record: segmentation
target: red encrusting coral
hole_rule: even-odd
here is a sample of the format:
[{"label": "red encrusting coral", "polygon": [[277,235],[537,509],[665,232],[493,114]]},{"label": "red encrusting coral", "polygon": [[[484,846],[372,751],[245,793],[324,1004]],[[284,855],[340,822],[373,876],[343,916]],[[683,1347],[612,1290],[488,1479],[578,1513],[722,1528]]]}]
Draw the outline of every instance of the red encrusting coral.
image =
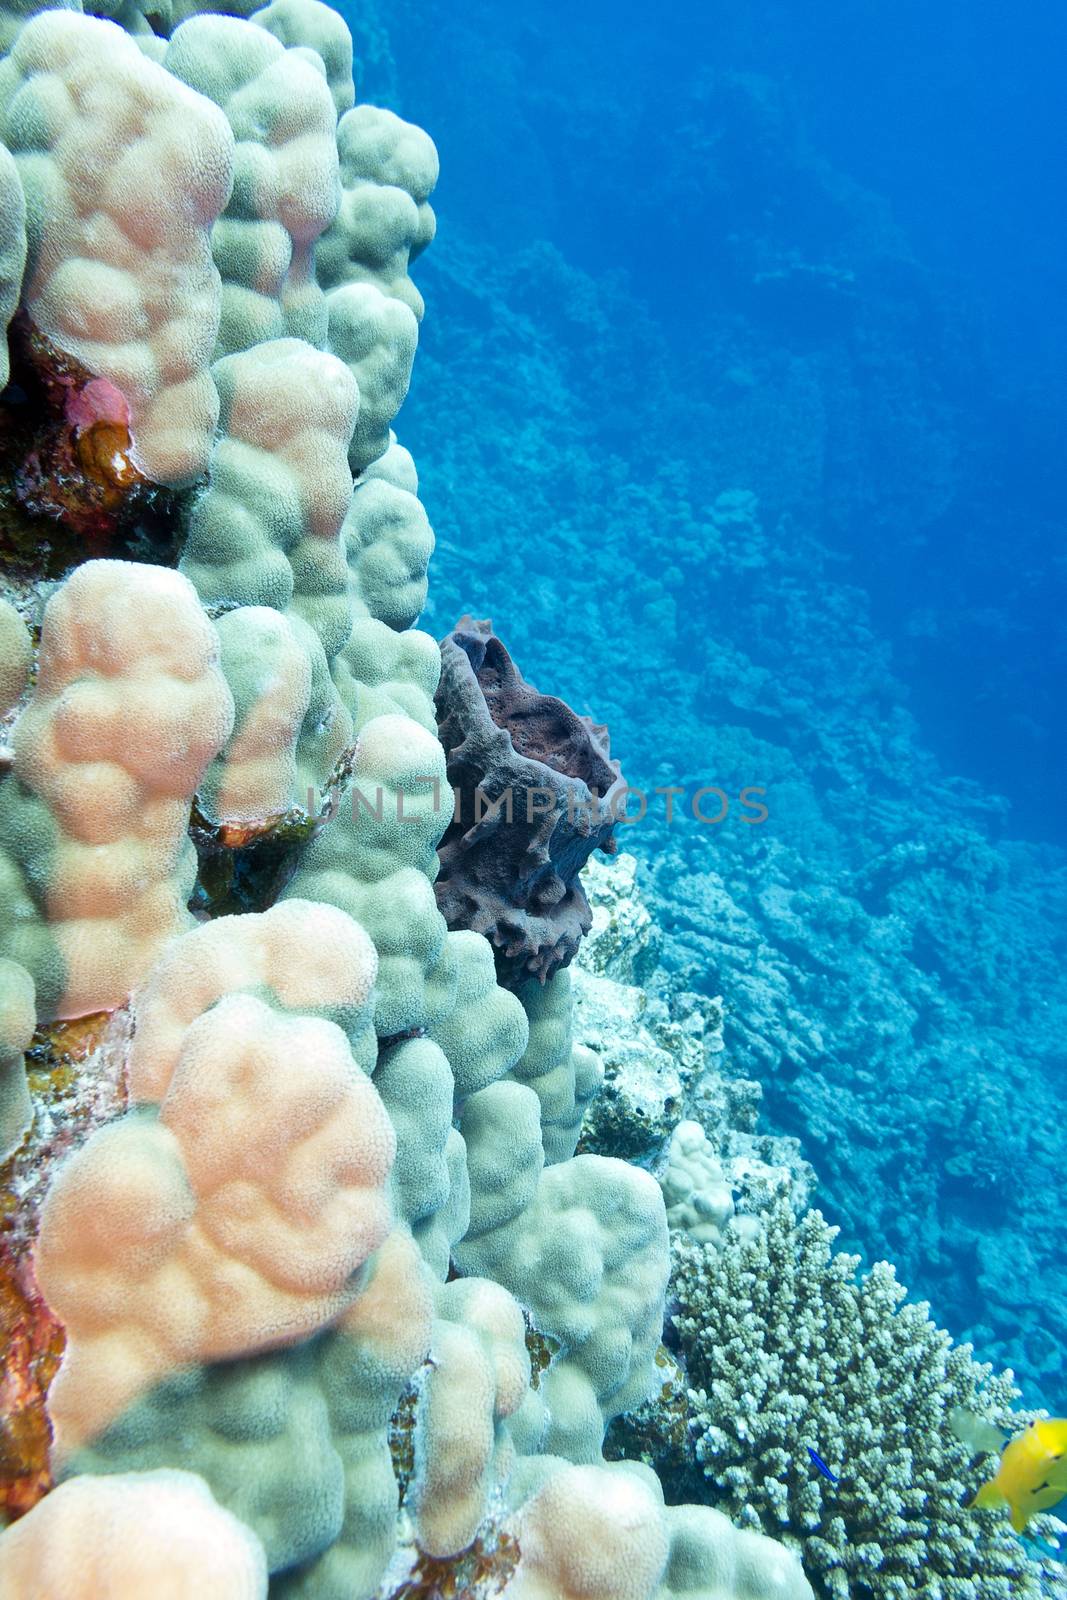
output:
[{"label": "red encrusting coral", "polygon": [[[10,327],[11,380],[0,397],[0,429],[4,473],[13,489],[13,506],[26,514],[27,527],[9,529],[14,555],[52,577],[79,560],[113,554],[130,555],[124,546],[133,524],[167,494],[143,476],[134,465],[129,409],[125,398],[112,382],[95,375],[57,347],[20,314]],[[45,532],[38,519],[52,526]]]}]

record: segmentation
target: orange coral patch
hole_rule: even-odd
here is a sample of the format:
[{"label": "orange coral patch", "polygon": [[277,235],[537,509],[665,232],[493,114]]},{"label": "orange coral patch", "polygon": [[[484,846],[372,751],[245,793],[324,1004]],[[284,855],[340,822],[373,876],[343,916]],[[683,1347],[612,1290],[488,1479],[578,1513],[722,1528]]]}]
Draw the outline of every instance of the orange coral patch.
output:
[{"label": "orange coral patch", "polygon": [[39,1029],[27,1053],[28,1076],[35,1119],[21,1147],[0,1167],[0,1335],[5,1353],[0,1385],[0,1521],[10,1521],[30,1510],[52,1486],[49,1458],[51,1433],[45,1398],[65,1347],[64,1329],[40,1295],[33,1270],[33,1250],[43,1198],[56,1165],[98,1126],[124,1111],[126,1104],[122,1070],[124,1038],[121,1019],[102,1013]]}]

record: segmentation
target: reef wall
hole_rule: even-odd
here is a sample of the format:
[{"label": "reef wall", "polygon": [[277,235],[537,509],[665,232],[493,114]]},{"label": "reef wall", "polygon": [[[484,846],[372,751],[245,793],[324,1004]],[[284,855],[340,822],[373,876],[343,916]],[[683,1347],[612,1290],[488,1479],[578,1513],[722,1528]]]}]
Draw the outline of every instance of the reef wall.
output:
[{"label": "reef wall", "polygon": [[437,152],[423,131],[356,99],[347,26],[318,0],[277,0],[245,18],[195,10],[5,10],[0,65],[1,298],[12,382],[4,391],[4,684],[9,737],[0,778],[0,949],[3,953],[5,1433],[0,1588],[11,1598],[179,1594],[363,1596],[396,1592],[670,1596],[715,1584],[719,1593],[810,1594],[794,1554],[706,1507],[669,1507],[647,1467],[603,1461],[605,1427],[654,1388],[670,1260],[664,1199],[649,1171],[610,1155],[575,1152],[583,1111],[601,1076],[596,1055],[572,1044],[566,974],[517,994],[498,987],[491,944],[471,927],[448,928],[433,893],[452,801],[434,715],[438,647],[416,629],[433,541],[411,460],[390,430],[407,390],[424,306],[408,266],[433,238]]},{"label": "reef wall", "polygon": [[[419,628],[433,539],[412,459],[391,429],[407,393],[425,305],[408,269],[433,239],[437,155],[428,134],[357,96],[348,26],[319,0],[278,0],[243,17],[189,8],[0,8],[0,291],[11,380],[0,395],[4,604],[0,611],[5,739],[0,767],[0,1134],[3,1144],[0,1306],[8,1349],[0,1398],[0,1591],[11,1600],[187,1595],[398,1600],[453,1594],[469,1600],[807,1600],[863,1578],[878,1529],[917,1490],[899,1461],[890,1498],[834,1524],[833,1559],[781,1514],[760,1453],[725,1491],[703,1442],[723,1421],[684,1380],[714,1366],[686,1309],[731,1291],[733,1250],[752,1250],[761,1307],[784,1292],[795,1212],[810,1237],[811,1171],[794,1143],[757,1133],[758,1086],[720,1070],[722,1008],[666,972],[628,860],[597,872],[585,859],[610,836],[566,834],[566,869],[549,882],[576,897],[564,934],[503,974],[487,935],[437,902],[453,806],[438,644]],[[896,1307],[881,1296],[872,1336],[897,1354],[883,1411],[937,1429],[956,1398],[1011,1428],[1013,1389]],[[939,1546],[940,1571],[1036,1596],[1046,1570],[1020,1550],[998,1513],[954,1511]],[[591,766],[551,772],[608,792],[621,780],[599,725],[563,708]],[[497,664],[512,751],[533,695]],[[803,1468],[810,1418],[770,1442]],[[981,1459],[961,1447],[949,1463],[963,1486],[981,1481]],[[929,1347],[942,1359],[916,1380],[910,1356]],[[743,1393],[729,1417],[744,1440],[751,1406]]]}]

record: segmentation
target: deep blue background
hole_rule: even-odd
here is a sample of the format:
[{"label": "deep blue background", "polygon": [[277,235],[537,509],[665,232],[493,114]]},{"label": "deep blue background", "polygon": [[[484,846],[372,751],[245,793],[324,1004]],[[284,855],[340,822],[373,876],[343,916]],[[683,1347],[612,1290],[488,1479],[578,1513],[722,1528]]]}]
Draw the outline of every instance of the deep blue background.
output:
[{"label": "deep blue background", "polygon": [[647,8],[400,0],[352,15],[365,97],[391,105],[429,129],[442,152],[438,240],[415,271],[429,304],[411,396],[397,426],[415,455],[438,541],[425,626],[441,634],[465,608],[492,617],[531,679],[607,719],[631,780],[766,784],[772,816],[762,829],[643,826],[632,831],[679,976],[725,996],[731,1061],[764,1083],[769,1122],[799,1135],[823,1178],[821,1202],[855,1248],[891,1255],[941,1318],[1062,1410],[1067,1279],[1062,1178],[1067,890],[1063,717],[1065,601],[1063,374],[1067,344],[1062,86],[1067,10],[1050,0],[1000,11],[965,0],[861,0]]},{"label": "deep blue background", "polygon": [[[697,404],[707,397],[710,374],[688,359],[729,312],[750,322],[748,349],[820,350],[856,378],[854,393],[838,372],[833,419],[817,472],[793,498],[833,547],[849,556],[856,579],[869,589],[929,742],[953,766],[1014,799],[1017,826],[1031,836],[1062,835],[1067,781],[1057,714],[1066,676],[1059,623],[1064,610],[1062,377],[1067,346],[1067,271],[1062,194],[1067,138],[1061,103],[1067,12],[1055,2],[1001,9],[955,0],[938,5],[874,3],[643,7],[586,3],[579,8],[420,3],[396,7],[390,32],[398,100],[437,138],[444,168],[437,201],[445,230],[470,232],[499,254],[545,238],[596,280],[620,272],[683,366],[678,387]],[[851,273],[845,311],[830,296],[757,294],[752,277],[789,259],[815,273]],[[789,504],[794,483],[750,485]]]}]

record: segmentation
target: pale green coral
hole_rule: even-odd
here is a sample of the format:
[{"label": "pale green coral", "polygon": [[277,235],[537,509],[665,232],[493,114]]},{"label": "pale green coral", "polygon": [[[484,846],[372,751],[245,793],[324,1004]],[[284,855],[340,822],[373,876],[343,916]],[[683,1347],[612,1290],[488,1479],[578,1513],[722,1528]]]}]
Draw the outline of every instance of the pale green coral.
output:
[{"label": "pale green coral", "polygon": [[18,702],[28,684],[33,661],[33,647],[25,625],[17,609],[7,601],[0,599],[0,715],[5,714]]},{"label": "pale green coral", "polygon": [[540,1103],[541,1137],[547,1163],[565,1160],[574,1155],[586,1109],[602,1085],[603,1068],[596,1051],[572,1042],[573,1013],[570,970],[564,967],[543,985],[534,978],[521,986],[517,993],[529,1020],[529,1045],[511,1071],[515,1080],[533,1089]]},{"label": "pale green coral", "polygon": [[318,246],[318,267],[321,280],[330,287],[350,283],[371,283],[386,295],[404,302],[420,321],[424,310],[422,298],[408,275],[409,264],[433,239],[436,224],[428,198],[438,178],[437,151],[427,133],[383,108],[360,104],[341,118],[337,129],[343,192],[338,214]]},{"label": "pale green coral", "polygon": [[6,146],[0,142],[0,388],[7,384],[9,373],[7,342],[7,329],[18,303],[26,254],[25,202],[16,164]]},{"label": "pale green coral", "polygon": [[253,14],[250,20],[272,33],[285,45],[316,56],[321,60],[338,116],[352,108],[354,98],[352,37],[342,17],[334,9],[318,0],[272,0],[271,4]]},{"label": "pale green coral", "polygon": [[428,634],[412,629],[397,634],[383,623],[368,617],[355,622],[347,645],[332,664],[334,681],[346,706],[351,713],[356,733],[376,716],[398,713],[408,716],[430,732],[436,733],[433,697],[440,671],[440,655],[435,641]]},{"label": "pale green coral", "polygon": [[669,1149],[667,1165],[660,1179],[667,1210],[668,1225],[672,1231],[681,1231],[695,1244],[718,1246],[722,1243],[724,1232],[735,1218],[731,1187],[703,1128],[696,1122],[685,1120],[675,1128]]},{"label": "pale green coral", "polygon": [[204,604],[217,609],[260,604],[301,617],[317,634],[329,658],[346,643],[351,623],[344,552],[339,535],[352,491],[345,456],[360,403],[360,392],[340,362],[300,340],[281,338],[215,361],[211,372],[221,400],[221,434],[211,454],[209,486],[192,502],[180,570],[191,579]]},{"label": "pale green coral", "polygon": [[436,844],[448,819],[440,797],[448,794],[443,752],[435,737],[413,720],[398,715],[378,717],[363,730],[350,788],[343,793],[336,816],[308,847],[286,894],[319,899],[348,911],[370,934],[380,957],[376,1020],[380,1036],[393,1036],[443,1018],[455,998],[455,973],[433,982],[448,931],[437,909],[431,881],[436,872]]},{"label": "pale green coral", "polygon": [[350,576],[349,587],[355,617],[372,616],[399,630],[412,626],[426,600],[428,563],[433,549],[433,534],[425,511],[414,490],[406,486],[399,473],[387,475],[380,468],[395,454],[403,457],[408,454],[395,444],[358,480],[342,532],[345,543]]},{"label": "pale green coral", "polygon": [[666,1280],[666,1221],[658,1186],[646,1172],[610,1158],[583,1155],[543,1168],[538,1097],[522,1084],[497,1083],[468,1101],[460,1127],[467,1142],[472,1194],[471,1226],[453,1254],[462,1272],[487,1276],[510,1290],[529,1309],[537,1327],[564,1345],[564,1352],[545,1375],[539,1392],[546,1412],[544,1440],[524,1443],[578,1461],[598,1461],[607,1420],[644,1400],[655,1382],[654,1359],[661,1331]]},{"label": "pale green coral", "polygon": [[212,229],[212,253],[222,278],[221,317],[215,355],[220,357],[286,336],[299,337],[321,349],[327,326],[325,296],[315,277],[315,244],[336,213],[340,187],[335,129],[336,111],[322,64],[309,49],[287,49],[266,26],[252,26],[236,18],[204,14],[177,27],[162,61],[166,70],[223,109],[235,138],[233,190],[227,207]]},{"label": "pale green coral", "polygon": [[35,999],[33,982],[28,972],[16,962],[6,958],[0,958],[0,1162],[18,1146],[32,1119],[32,1108],[25,1075],[24,1053],[31,1039],[35,1023]]},{"label": "pale green coral", "polygon": [[235,724],[230,740],[206,771],[199,792],[200,809],[211,821],[249,821],[276,818],[307,798],[298,791],[297,740],[311,700],[312,672],[309,656],[290,621],[272,608],[247,606],[222,614],[217,625],[220,647],[220,665],[235,702]]}]

